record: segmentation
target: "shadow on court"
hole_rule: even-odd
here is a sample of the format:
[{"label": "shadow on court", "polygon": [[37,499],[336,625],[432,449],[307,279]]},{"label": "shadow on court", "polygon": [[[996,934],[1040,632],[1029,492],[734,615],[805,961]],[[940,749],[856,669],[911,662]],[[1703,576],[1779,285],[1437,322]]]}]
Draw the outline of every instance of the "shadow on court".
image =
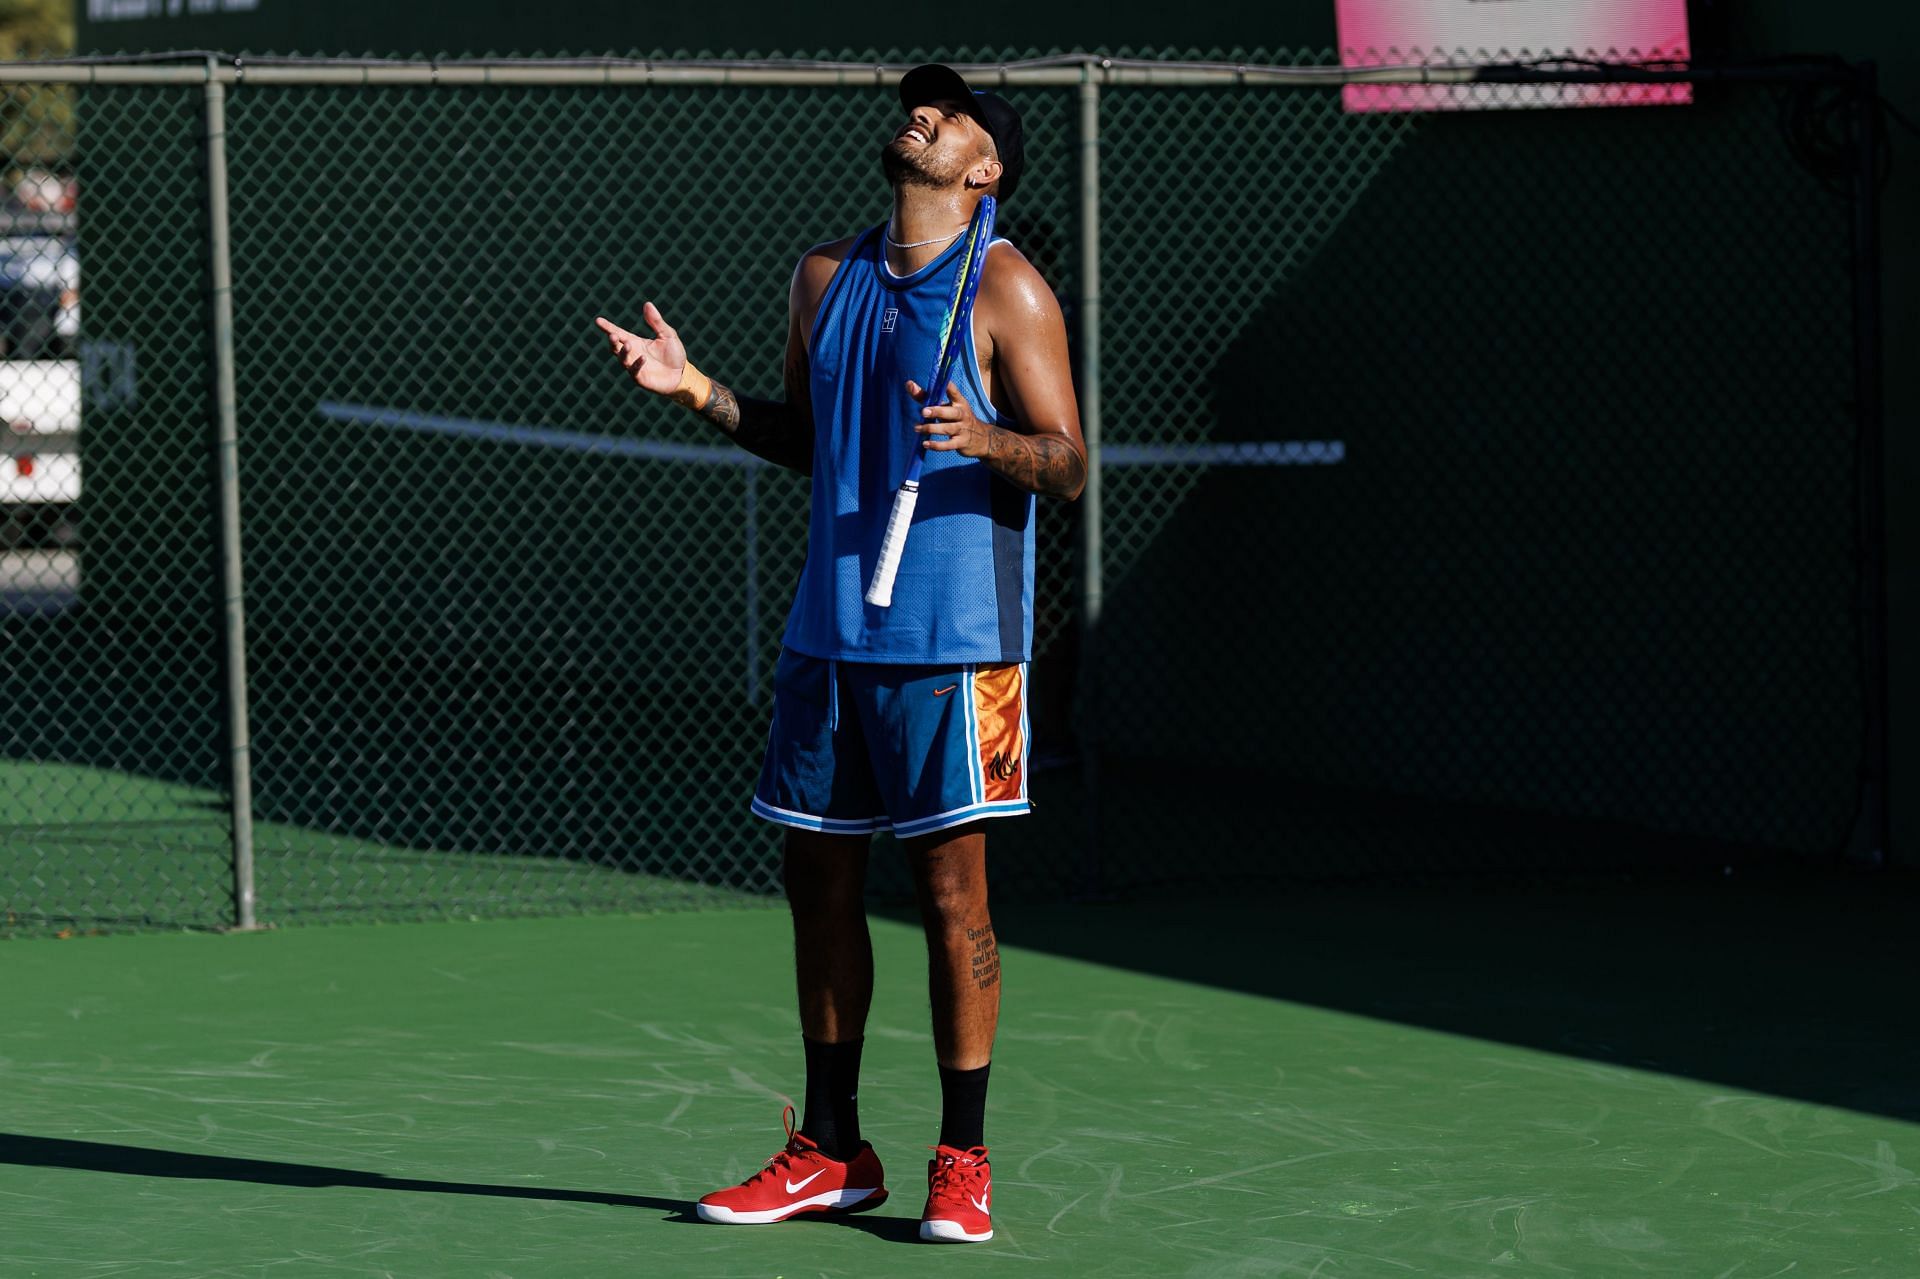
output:
[{"label": "shadow on court", "polygon": [[[1423,888],[1319,887],[1283,894],[1267,888],[1234,899],[1141,901],[1054,907],[1008,906],[995,910],[1002,943],[1166,977],[1441,1031],[1920,1122],[1920,1080],[1900,1064],[1920,1059],[1920,1028],[1900,994],[1914,968],[1911,922],[1920,908],[1920,881],[1910,874],[1736,872],[1569,880],[1551,884],[1457,880]],[[1019,968],[1009,963],[1007,999],[1019,999]]]},{"label": "shadow on court", "polygon": [[[650,1209],[666,1213],[664,1220],[678,1224],[702,1224],[688,1201],[653,1196],[536,1186],[457,1182],[397,1177],[361,1170],[170,1151],[134,1146],[0,1133],[0,1165],[114,1173],[135,1176],[235,1182],[298,1188],[345,1188],[505,1198]],[[854,1227],[888,1240],[918,1243],[918,1220],[896,1217],[864,1216],[856,1212],[819,1219],[824,1222]]]}]

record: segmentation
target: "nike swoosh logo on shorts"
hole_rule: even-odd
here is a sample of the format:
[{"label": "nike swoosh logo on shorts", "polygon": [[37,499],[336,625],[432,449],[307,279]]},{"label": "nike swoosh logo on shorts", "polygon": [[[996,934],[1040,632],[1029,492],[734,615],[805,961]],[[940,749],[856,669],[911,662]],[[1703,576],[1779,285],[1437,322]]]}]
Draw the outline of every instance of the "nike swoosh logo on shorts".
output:
[{"label": "nike swoosh logo on shorts", "polygon": [[823,1169],[796,1183],[788,1179],[786,1189],[788,1194],[796,1194],[812,1181],[816,1179],[827,1170]]},{"label": "nike swoosh logo on shorts", "polygon": [[933,691],[933,696],[938,697],[943,696],[953,691],[958,686],[957,685],[950,685],[945,688]]}]

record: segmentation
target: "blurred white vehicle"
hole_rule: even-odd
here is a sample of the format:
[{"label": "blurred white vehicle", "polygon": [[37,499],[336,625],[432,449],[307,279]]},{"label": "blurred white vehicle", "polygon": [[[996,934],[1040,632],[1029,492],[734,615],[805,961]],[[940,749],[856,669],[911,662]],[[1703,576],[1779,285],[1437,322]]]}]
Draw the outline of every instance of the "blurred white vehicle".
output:
[{"label": "blurred white vehicle", "polygon": [[4,429],[4,453],[0,455],[0,527],[7,542],[70,542],[75,535],[73,513],[81,491],[79,445],[80,415],[80,368],[78,360],[0,360],[0,429]]}]

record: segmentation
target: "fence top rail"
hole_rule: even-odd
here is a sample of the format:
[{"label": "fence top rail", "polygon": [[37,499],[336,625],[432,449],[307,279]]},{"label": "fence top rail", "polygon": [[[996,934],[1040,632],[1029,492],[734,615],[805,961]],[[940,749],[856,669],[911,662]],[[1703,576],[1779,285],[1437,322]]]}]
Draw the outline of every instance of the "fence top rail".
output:
[{"label": "fence top rail", "polygon": [[[781,59],[483,58],[437,60],[235,55],[216,51],[187,50],[148,54],[0,62],[0,83],[165,85],[209,82],[291,85],[747,86],[774,87],[891,86],[912,64]],[[1092,81],[1101,85],[1183,87],[1501,84],[1650,83],[1689,81],[1834,82],[1856,73],[1838,58],[1796,57],[1737,63],[1710,63],[1557,58],[1475,64],[1435,61],[1373,66],[1286,65],[1109,57],[1097,54],[1070,54],[1000,63],[958,62],[952,64],[977,85],[1000,87],[1068,87]]]}]

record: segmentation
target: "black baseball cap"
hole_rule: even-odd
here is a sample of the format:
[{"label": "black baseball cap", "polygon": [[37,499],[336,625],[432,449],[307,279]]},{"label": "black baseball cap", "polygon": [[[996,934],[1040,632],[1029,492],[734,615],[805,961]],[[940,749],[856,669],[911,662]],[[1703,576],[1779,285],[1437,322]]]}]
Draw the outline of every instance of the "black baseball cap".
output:
[{"label": "black baseball cap", "polygon": [[1011,197],[1024,169],[1023,128],[1019,114],[1011,104],[995,93],[971,89],[959,73],[943,64],[924,64],[904,74],[899,86],[900,99],[906,110],[940,101],[954,101],[979,123],[993,140],[1003,171],[999,181],[998,198],[1003,201]]}]

